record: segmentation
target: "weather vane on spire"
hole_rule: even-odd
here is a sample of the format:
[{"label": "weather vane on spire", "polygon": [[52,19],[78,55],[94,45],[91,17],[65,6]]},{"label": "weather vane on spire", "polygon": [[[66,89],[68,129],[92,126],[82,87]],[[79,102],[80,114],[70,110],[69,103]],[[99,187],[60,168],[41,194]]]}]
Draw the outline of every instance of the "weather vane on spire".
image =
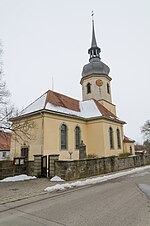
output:
[{"label": "weather vane on spire", "polygon": [[92,19],[93,22],[94,20],[94,13],[93,9],[91,13]]}]

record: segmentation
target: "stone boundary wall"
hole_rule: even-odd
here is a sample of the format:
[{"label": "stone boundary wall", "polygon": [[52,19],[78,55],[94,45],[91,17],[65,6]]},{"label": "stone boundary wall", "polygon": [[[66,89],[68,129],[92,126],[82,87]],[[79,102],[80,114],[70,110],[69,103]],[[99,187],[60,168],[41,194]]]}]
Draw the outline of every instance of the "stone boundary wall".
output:
[{"label": "stone boundary wall", "polygon": [[22,174],[33,175],[34,169],[34,161],[28,161],[24,164],[26,165],[15,165],[14,166],[13,161],[9,160],[2,160],[4,161],[0,161],[0,179],[4,179],[4,178],[18,175]]},{"label": "stone boundary wall", "polygon": [[55,175],[59,176],[63,179],[68,181],[71,180],[93,176],[112,172],[127,169],[146,165],[150,165],[150,155],[136,155],[138,156],[133,156],[121,158],[116,157],[108,157],[89,159],[81,160],[59,161],[55,161]]},{"label": "stone boundary wall", "polygon": [[27,175],[34,176],[34,161],[27,161],[26,164],[26,173]]}]

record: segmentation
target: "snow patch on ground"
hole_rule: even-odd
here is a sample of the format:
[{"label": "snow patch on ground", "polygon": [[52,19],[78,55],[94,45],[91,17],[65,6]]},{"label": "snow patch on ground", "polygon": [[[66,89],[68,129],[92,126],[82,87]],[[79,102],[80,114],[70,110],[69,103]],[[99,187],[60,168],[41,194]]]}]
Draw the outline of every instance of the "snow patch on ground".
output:
[{"label": "snow patch on ground", "polygon": [[43,191],[47,191],[49,192],[61,190],[69,189],[77,187],[85,186],[94,184],[104,182],[109,180],[118,178],[124,176],[129,175],[131,174],[140,172],[146,169],[150,169],[150,166],[144,166],[146,167],[141,167],[135,168],[131,170],[123,171],[125,172],[120,172],[109,175],[100,176],[95,178],[85,179],[87,180],[78,181],[70,183],[59,184],[49,187],[48,187]]},{"label": "snow patch on ground", "polygon": [[55,182],[63,182],[64,180],[57,176],[55,176],[51,178],[50,181]]},{"label": "snow patch on ground", "polygon": [[144,176],[150,174],[149,172],[141,172],[143,173],[134,174],[136,175],[131,175],[131,177],[135,177]]},{"label": "snow patch on ground", "polygon": [[8,177],[4,179],[0,180],[0,182],[12,182],[21,181],[35,179],[37,178],[34,176],[28,176],[24,174],[20,175],[11,177]]}]

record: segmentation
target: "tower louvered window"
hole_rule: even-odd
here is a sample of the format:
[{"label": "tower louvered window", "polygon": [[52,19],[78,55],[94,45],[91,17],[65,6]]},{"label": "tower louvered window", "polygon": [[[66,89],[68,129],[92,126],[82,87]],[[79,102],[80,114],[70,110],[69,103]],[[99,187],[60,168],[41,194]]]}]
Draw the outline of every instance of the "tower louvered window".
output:
[{"label": "tower louvered window", "polygon": [[89,82],[87,85],[87,94],[91,93],[91,84]]},{"label": "tower louvered window", "polygon": [[107,93],[110,94],[110,86],[107,82]]}]

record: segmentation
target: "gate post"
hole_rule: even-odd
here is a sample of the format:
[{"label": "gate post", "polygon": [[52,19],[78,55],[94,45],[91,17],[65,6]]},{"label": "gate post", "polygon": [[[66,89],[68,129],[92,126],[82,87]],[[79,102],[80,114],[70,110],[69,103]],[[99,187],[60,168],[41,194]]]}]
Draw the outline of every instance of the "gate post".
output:
[{"label": "gate post", "polygon": [[55,176],[55,161],[58,160],[59,160],[59,154],[54,154],[56,155],[49,155],[48,158],[48,177],[53,178],[51,177]]},{"label": "gate post", "polygon": [[41,163],[42,155],[34,155],[34,175],[37,177],[41,177]]}]

